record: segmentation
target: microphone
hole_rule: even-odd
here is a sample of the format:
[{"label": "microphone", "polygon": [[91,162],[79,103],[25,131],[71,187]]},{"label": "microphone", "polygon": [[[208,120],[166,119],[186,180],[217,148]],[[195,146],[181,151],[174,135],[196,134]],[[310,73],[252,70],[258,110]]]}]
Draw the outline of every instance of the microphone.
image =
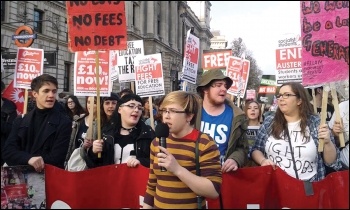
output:
[{"label": "microphone", "polygon": [[[163,123],[158,123],[155,129],[155,131],[156,137],[160,139],[159,141],[159,145],[165,148],[167,148],[166,143],[166,139],[169,135],[169,128],[167,124]],[[167,171],[166,168],[162,167],[161,166],[161,171],[163,172]]]}]

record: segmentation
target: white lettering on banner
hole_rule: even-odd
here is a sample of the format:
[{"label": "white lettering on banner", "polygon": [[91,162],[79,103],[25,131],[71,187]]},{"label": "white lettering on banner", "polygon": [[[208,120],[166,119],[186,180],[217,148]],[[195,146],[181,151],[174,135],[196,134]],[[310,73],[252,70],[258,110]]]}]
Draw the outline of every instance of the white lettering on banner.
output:
[{"label": "white lettering on banner", "polygon": [[204,55],[204,63],[205,67],[203,68],[207,68],[208,66],[215,67],[223,66],[227,66],[228,58],[230,55],[230,53],[215,53],[217,54]]},{"label": "white lettering on banner", "polygon": [[18,69],[17,69],[20,73],[20,71],[29,72],[33,72],[33,73],[37,71],[35,65],[31,64],[30,65],[28,64],[21,63],[18,65]]},{"label": "white lettering on banner", "polygon": [[[90,84],[88,85],[94,84],[96,85],[97,84],[96,79],[97,81],[96,77],[92,77],[88,76],[89,77],[81,76],[77,76],[77,84]],[[101,86],[104,82],[106,86],[107,84],[108,86],[108,76],[103,76],[105,77],[100,77],[99,80]]]},{"label": "white lettering on banner", "polygon": [[22,79],[30,79],[32,80],[38,76],[40,76],[40,73],[36,74],[30,73],[22,73],[18,72],[17,74],[17,78]]},{"label": "white lettering on banner", "polygon": [[23,57],[29,56],[38,55],[40,54],[37,52],[23,51],[23,55],[22,53]]},{"label": "white lettering on banner", "polygon": [[298,68],[302,68],[301,63],[300,61],[296,62],[286,62],[278,63],[277,65],[277,69],[283,69]]},{"label": "white lettering on banner", "polygon": [[[80,75],[86,74],[87,75],[96,75],[96,66],[93,71],[92,69],[92,65],[87,65],[87,66],[83,64],[81,64],[78,69],[78,70],[77,74]],[[107,74],[105,71],[104,73],[102,68],[100,64],[99,66],[99,74],[107,75]],[[87,70],[89,71],[86,71]]]},{"label": "white lettering on banner", "polygon": [[[201,130],[205,133],[209,135],[214,139],[216,143],[221,144],[225,143],[227,139],[227,137],[224,133],[228,131],[228,129],[227,125],[223,124],[218,125],[214,124],[211,124],[207,122],[203,122],[202,120],[201,126]],[[220,136],[215,135],[215,131]]]},{"label": "white lettering on banner", "polygon": [[302,48],[300,47],[296,48],[292,48],[282,49],[279,50],[280,54],[280,59],[283,60],[297,59],[301,59],[302,57],[301,58]]}]

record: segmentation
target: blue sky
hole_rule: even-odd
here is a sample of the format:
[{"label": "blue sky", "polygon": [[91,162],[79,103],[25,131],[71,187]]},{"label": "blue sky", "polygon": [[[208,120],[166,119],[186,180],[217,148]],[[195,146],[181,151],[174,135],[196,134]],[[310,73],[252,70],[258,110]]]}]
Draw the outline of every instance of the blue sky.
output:
[{"label": "blue sky", "polygon": [[257,60],[257,64],[263,72],[263,74],[275,74],[275,52],[278,39],[282,39],[285,34],[300,34],[300,1],[275,1],[277,2],[265,1],[258,2],[252,1],[248,1],[244,2],[240,1],[211,1],[211,20],[210,24],[211,30],[220,30],[221,35],[225,36],[229,43],[235,38],[241,37],[248,50],[252,51],[253,57]]}]

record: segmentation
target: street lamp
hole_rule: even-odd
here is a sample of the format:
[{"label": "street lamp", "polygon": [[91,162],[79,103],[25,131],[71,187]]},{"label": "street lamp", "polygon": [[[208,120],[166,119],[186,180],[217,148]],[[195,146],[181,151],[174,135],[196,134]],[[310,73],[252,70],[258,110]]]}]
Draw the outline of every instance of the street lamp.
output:
[{"label": "street lamp", "polygon": [[[58,59],[59,43],[59,29],[58,24],[53,21],[49,19],[44,19],[46,20],[39,20],[33,21],[35,20],[29,20],[14,22],[7,22],[1,23],[1,25],[12,24],[22,23],[22,24],[38,22],[50,22],[55,27],[56,31],[56,80],[58,77]],[[57,21],[58,23],[58,20]]]}]

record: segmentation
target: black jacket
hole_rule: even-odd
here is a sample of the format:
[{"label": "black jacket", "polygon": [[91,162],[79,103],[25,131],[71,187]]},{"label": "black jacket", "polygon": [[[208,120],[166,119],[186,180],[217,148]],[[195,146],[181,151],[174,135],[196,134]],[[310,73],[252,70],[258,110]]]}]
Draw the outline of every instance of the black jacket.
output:
[{"label": "black jacket", "polygon": [[27,145],[30,136],[28,135],[31,128],[31,123],[34,116],[35,109],[31,111],[22,118],[22,116],[18,116],[13,123],[13,127],[4,147],[2,150],[4,161],[9,165],[27,165],[30,158],[37,156],[41,156],[43,159],[45,164],[50,164],[64,169],[64,161],[68,148],[70,136],[72,129],[72,123],[69,118],[60,113],[57,109],[53,108],[49,113],[43,125],[43,129],[42,138],[38,141],[34,142],[33,145]]},{"label": "black jacket", "polygon": [[[5,98],[2,98],[3,102],[3,104],[1,108],[1,148],[4,148],[5,142],[12,128],[13,124],[13,122],[17,116],[16,106],[15,103]],[[3,158],[1,158],[1,165],[3,165]]]},{"label": "black jacket", "polygon": [[[142,120],[140,120],[135,131],[132,132],[135,139],[134,148],[136,148],[135,153],[136,158],[140,161],[141,165],[148,168],[150,167],[150,147],[151,143],[155,137],[155,133],[153,129],[149,126],[145,124]],[[101,158],[98,158],[97,155],[92,152],[92,148],[88,150],[87,161],[86,161],[88,168],[92,168],[100,166],[115,164],[114,159],[115,154],[114,153],[114,144],[115,138],[113,125],[106,125],[102,130],[105,141],[103,145],[103,151],[101,154]],[[116,131],[119,132],[119,130]]]}]

